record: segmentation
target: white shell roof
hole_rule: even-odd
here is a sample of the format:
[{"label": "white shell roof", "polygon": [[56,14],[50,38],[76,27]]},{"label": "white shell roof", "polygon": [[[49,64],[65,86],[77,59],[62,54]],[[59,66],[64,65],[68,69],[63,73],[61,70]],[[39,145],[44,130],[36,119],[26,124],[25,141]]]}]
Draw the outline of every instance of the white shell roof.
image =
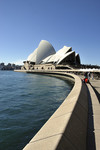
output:
[{"label": "white shell roof", "polygon": [[[44,63],[53,63],[60,64],[62,60],[71,55],[72,55],[72,58],[74,62],[74,57],[76,62],[76,64],[78,60],[78,64],[80,61],[80,59],[79,54],[75,53],[75,51],[72,51],[72,47],[69,47],[65,46],[61,49],[59,51],[55,52],[55,50],[51,44],[47,41],[46,40],[42,40],[39,44],[37,48],[32,52],[34,53],[32,53],[28,56],[27,61],[35,62],[35,64]],[[76,60],[77,57],[77,61]]]},{"label": "white shell roof", "polygon": [[36,63],[36,64],[40,63],[43,59],[51,55],[56,53],[54,48],[53,47],[48,41],[42,40],[39,45],[37,49]]},{"label": "white shell roof", "polygon": [[56,53],[54,48],[53,47],[48,41],[42,40],[39,44],[38,48],[36,48],[34,52],[29,55],[27,59],[28,61],[35,62],[37,64],[38,64],[45,58],[51,55]]},{"label": "white shell roof", "polygon": [[46,62],[50,62],[48,63],[53,62],[58,62],[60,58],[61,60],[61,57],[64,57],[66,53],[70,52],[71,50],[72,52],[72,48],[71,47],[67,47],[65,46],[61,49],[55,54],[48,58],[42,61]]},{"label": "white shell roof", "polygon": [[73,50],[72,49],[71,47],[64,46],[63,48],[59,50],[56,54],[61,54],[59,55],[64,54],[68,52]]},{"label": "white shell roof", "polygon": [[75,54],[76,60],[77,61],[79,62],[77,63],[81,63],[79,54],[77,53]]},{"label": "white shell roof", "polygon": [[35,49],[33,53],[32,53],[28,56],[27,60],[32,62],[36,62],[37,49]]},{"label": "white shell roof", "polygon": [[73,51],[71,51],[67,53],[61,57],[57,63],[58,64],[64,59],[69,56],[73,54],[75,55],[75,52]]},{"label": "white shell roof", "polygon": [[[44,63],[48,62],[49,60],[53,55],[51,55],[42,60]],[[55,55],[55,54],[54,53],[54,55]]]}]

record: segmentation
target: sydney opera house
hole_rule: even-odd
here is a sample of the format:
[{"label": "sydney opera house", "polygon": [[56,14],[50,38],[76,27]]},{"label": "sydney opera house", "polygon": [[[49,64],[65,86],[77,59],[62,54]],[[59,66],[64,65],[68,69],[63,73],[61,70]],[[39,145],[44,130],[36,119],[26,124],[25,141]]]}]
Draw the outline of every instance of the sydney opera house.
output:
[{"label": "sydney opera house", "polygon": [[55,69],[57,67],[63,67],[72,68],[69,66],[75,66],[80,65],[80,58],[79,54],[75,53],[76,52],[72,50],[72,47],[69,47],[65,46],[61,49],[56,52],[54,48],[48,41],[44,40],[41,40],[37,48],[29,55],[26,61],[24,61],[24,65],[22,69],[28,70],[31,69],[29,70],[38,69]]}]

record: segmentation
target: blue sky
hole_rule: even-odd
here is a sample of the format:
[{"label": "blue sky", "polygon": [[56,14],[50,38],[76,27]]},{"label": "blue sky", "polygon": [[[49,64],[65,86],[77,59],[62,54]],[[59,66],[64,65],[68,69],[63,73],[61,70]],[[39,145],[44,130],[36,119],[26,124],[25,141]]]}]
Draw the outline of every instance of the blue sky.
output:
[{"label": "blue sky", "polygon": [[100,0],[0,0],[0,62],[6,62],[4,63],[13,62],[19,62],[23,60],[26,60],[29,54],[34,51],[34,50],[38,45],[41,40],[47,40],[52,44],[56,51],[62,48],[64,45],[69,46],[78,53],[80,54],[82,64],[95,64],[100,65]]}]

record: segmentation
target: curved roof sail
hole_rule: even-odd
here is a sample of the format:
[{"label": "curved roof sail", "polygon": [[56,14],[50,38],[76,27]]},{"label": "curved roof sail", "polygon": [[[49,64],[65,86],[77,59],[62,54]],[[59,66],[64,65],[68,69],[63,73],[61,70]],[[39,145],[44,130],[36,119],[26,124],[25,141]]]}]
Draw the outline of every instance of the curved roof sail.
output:
[{"label": "curved roof sail", "polygon": [[[71,51],[67,53],[61,57],[57,63],[58,64],[60,64],[66,57],[66,61],[69,61],[74,63],[75,61],[75,52],[73,51]],[[70,59],[68,59],[69,57],[70,55]]]},{"label": "curved roof sail", "polygon": [[38,64],[45,58],[51,55],[56,53],[54,48],[53,47],[48,41],[44,40],[42,40],[39,44],[39,46],[32,52],[34,53],[32,53],[28,56],[27,61],[34,62],[37,64]]},{"label": "curved roof sail", "polygon": [[42,64],[40,63],[44,64],[46,63],[61,64],[68,64],[66,63],[75,64],[80,64],[80,58],[79,54],[75,53],[75,51],[72,51],[72,47],[70,47],[64,46],[63,48],[56,52],[52,45],[47,41],[46,40],[42,40],[42,42],[41,40],[37,48],[28,56],[27,61],[34,62],[36,64]]},{"label": "curved roof sail", "polygon": [[32,53],[28,56],[27,61],[36,62],[37,50],[36,48],[33,52],[34,53]]},{"label": "curved roof sail", "polygon": [[51,55],[56,53],[54,48],[53,47],[48,41],[42,40],[39,45],[37,49],[36,63],[37,64],[38,64],[45,58]]}]

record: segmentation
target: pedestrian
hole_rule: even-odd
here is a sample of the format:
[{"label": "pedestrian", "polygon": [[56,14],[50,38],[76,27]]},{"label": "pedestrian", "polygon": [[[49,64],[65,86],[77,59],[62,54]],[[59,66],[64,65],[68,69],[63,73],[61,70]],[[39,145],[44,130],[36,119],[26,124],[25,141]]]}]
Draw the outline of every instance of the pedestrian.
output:
[{"label": "pedestrian", "polygon": [[87,74],[88,81],[89,79],[90,81],[90,76],[91,76],[89,71]]},{"label": "pedestrian", "polygon": [[94,79],[93,74],[92,72],[91,74],[91,79],[93,80]]}]

